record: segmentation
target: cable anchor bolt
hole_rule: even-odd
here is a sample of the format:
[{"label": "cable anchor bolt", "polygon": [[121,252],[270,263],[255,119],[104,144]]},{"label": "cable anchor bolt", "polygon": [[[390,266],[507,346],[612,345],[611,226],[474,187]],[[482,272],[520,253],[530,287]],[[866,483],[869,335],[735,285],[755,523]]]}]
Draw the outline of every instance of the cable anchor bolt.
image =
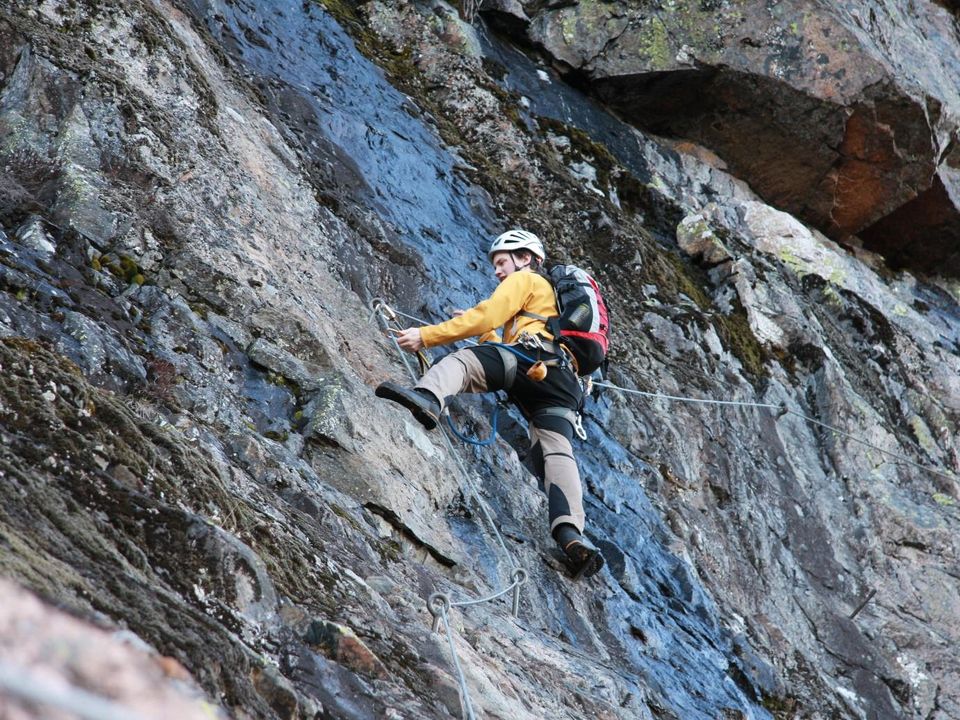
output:
[{"label": "cable anchor bolt", "polygon": [[433,617],[432,632],[439,632],[440,621],[451,608],[451,601],[448,595],[438,592],[430,594],[427,605],[429,611]]},{"label": "cable anchor bolt", "polygon": [[387,320],[397,322],[398,320],[396,313],[382,298],[374,298],[371,304],[374,311],[384,316]]},{"label": "cable anchor bolt", "polygon": [[520,591],[521,585],[525,583],[527,579],[527,574],[525,570],[521,568],[515,568],[512,574],[512,579],[514,583],[512,609],[512,613],[515,618],[519,616]]}]

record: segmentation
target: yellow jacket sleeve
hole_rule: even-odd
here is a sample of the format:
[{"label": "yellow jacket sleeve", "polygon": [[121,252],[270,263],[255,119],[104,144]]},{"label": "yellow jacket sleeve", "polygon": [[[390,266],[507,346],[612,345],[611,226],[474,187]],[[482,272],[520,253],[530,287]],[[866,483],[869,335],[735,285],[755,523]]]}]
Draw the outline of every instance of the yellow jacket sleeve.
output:
[{"label": "yellow jacket sleeve", "polygon": [[[480,335],[483,341],[497,340],[496,336],[491,334],[498,328],[512,322],[522,310],[548,317],[557,315],[554,293],[548,280],[530,271],[519,271],[509,275],[498,286],[490,297],[465,312],[460,316],[435,325],[420,327],[421,337],[426,347],[433,347]],[[526,329],[532,333],[540,333],[549,336],[542,321],[520,316],[517,320],[517,330]],[[503,342],[510,342],[515,339],[508,329]]]}]

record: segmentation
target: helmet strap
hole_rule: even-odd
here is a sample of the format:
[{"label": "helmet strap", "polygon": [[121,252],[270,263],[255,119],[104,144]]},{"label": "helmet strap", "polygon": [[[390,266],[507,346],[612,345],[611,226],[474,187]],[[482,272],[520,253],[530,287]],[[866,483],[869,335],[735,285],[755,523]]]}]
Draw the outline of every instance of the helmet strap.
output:
[{"label": "helmet strap", "polygon": [[514,272],[524,268],[532,268],[534,255],[528,251],[525,251],[530,255],[530,259],[527,264],[521,267],[517,263],[517,251],[511,251],[510,253],[512,261],[514,265]]}]

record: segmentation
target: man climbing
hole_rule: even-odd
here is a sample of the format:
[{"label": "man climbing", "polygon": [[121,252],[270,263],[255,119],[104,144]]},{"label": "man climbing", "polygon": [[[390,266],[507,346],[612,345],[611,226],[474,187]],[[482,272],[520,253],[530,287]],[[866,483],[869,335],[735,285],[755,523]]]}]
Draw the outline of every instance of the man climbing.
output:
[{"label": "man climbing", "polygon": [[[479,335],[480,344],[451,353],[429,369],[412,389],[387,381],[376,388],[376,395],[402,404],[425,428],[433,430],[450,395],[504,390],[528,420],[531,447],[526,463],[542,484],[548,500],[551,534],[564,553],[573,578],[590,577],[604,565],[600,552],[584,543],[582,535],[585,518],[580,477],[571,444],[583,392],[569,356],[547,329],[547,320],[559,316],[554,287],[539,271],[545,259],[544,245],[535,234],[522,230],[511,230],[498,236],[487,252],[499,285],[490,297],[469,310],[456,312],[454,318],[435,325],[408,328],[398,333],[397,340],[401,348],[412,353]],[[502,345],[495,330],[503,327]]]}]

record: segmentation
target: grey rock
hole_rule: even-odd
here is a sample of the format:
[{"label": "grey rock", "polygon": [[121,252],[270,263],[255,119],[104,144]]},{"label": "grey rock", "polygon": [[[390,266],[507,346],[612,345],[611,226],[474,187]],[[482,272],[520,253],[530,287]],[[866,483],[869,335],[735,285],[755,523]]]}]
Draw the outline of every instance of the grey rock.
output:
[{"label": "grey rock", "polygon": [[681,2],[660,8],[606,3],[526,4],[532,19],[528,27],[514,27],[513,33],[544,48],[557,66],[588,79],[590,91],[638,126],[708,147],[770,203],[792,213],[836,239],[845,241],[855,234],[894,263],[927,272],[957,274],[956,253],[960,211],[956,165],[943,153],[960,122],[960,95],[951,79],[960,54],[948,11],[930,2],[918,13],[910,2],[866,4],[853,8],[827,6],[811,0],[770,8],[758,2],[732,8],[722,4]]},{"label": "grey rock", "polygon": [[82,314],[69,310],[64,313],[63,335],[59,340],[60,351],[69,356],[74,357],[84,370],[94,376],[105,378],[109,375],[118,378],[123,382],[139,384],[146,380],[147,374],[142,359],[121,345],[114,336],[105,332],[99,324]]},{"label": "grey rock", "polygon": [[262,339],[258,338],[247,347],[246,353],[253,362],[268,369],[280,377],[291,381],[301,390],[305,392],[312,392],[325,385],[320,368],[308,365],[284,350]]},{"label": "grey rock", "polygon": [[[850,228],[914,194],[949,241],[950,216],[921,189],[936,174],[947,200],[952,83],[939,82],[938,104],[905,92],[909,78],[951,80],[915,41],[944,8],[874,4],[875,30],[848,8],[813,13],[793,38],[789,18],[802,5],[778,5],[782,23],[761,4],[647,8],[610,4],[527,3],[530,38],[542,31],[553,60],[543,65],[478,29],[468,32],[445,5],[371,2],[349,21],[405,91],[397,92],[320,5],[192,2],[5,6],[0,11],[0,369],[0,564],[5,574],[73,612],[117,625],[176,658],[227,715],[424,718],[462,715],[452,642],[478,717],[718,718],[906,716],[960,718],[955,664],[960,314],[955,283],[897,271],[851,237],[844,248],[784,210],[822,217],[831,194],[809,178],[856,165],[835,143],[896,132],[897,147],[872,164],[880,190],[867,206],[843,205],[830,221]],[[587,493],[588,537],[607,557],[606,569],[588,582],[570,583],[553,551],[545,498],[523,465],[526,443],[519,414],[503,415],[500,436],[488,450],[453,446],[371,391],[382,380],[408,378],[394,348],[370,317],[373,297],[432,323],[494,290],[482,254],[489,235],[515,223],[541,232],[553,257],[593,268],[613,310],[614,383],[643,397],[612,389],[585,407],[589,440],[575,447]],[[593,84],[627,104],[653,93],[666,128],[699,129],[695,138],[657,139],[606,115],[559,79],[565,63],[584,72],[628,72]],[[697,101],[735,99],[750,88],[760,103],[734,119],[747,125],[763,115],[760,140],[694,120],[703,105],[675,103],[701,87]],[[844,80],[779,50],[806,49],[838,12],[851,14],[827,55],[868,59]],[[518,565],[527,573],[516,618],[510,596],[450,608],[450,637],[433,633],[425,599],[436,590],[466,603],[505,589]],[[690,42],[683,11],[724,14],[724,39],[758,41],[716,47]],[[661,92],[638,63],[660,20],[670,65],[652,71],[684,92]],[[456,404],[458,426],[487,433],[489,400]],[[606,29],[566,43],[560,18],[590,16]],[[56,251],[30,246],[13,229],[32,214]],[[124,256],[136,263],[144,285],[108,268]],[[304,635],[315,619],[331,642],[309,645]],[[863,49],[880,40],[905,51],[899,58]],[[731,173],[763,166],[771,173],[747,182]],[[339,652],[356,639],[360,659],[355,665]],[[896,19],[904,32],[878,38]],[[780,144],[803,129],[805,143]]]},{"label": "grey rock", "polygon": [[480,4],[480,10],[484,17],[495,26],[514,32],[519,32],[525,29],[530,23],[530,19],[521,3],[517,0],[488,0]]},{"label": "grey rock", "polygon": [[201,521],[194,523],[187,533],[188,538],[202,556],[206,571],[201,572],[193,591],[200,603],[213,607],[221,603],[229,607],[253,626],[251,630],[256,633],[256,627],[271,620],[277,609],[277,596],[272,582],[261,561],[251,549],[235,537],[210,524]]},{"label": "grey rock", "polygon": [[[294,720],[300,717],[301,702],[292,682],[282,675],[275,666],[269,664],[254,673],[254,684],[259,694],[264,697],[276,716],[282,720]],[[323,707],[311,702],[308,707],[303,708],[308,717],[314,717],[321,711]]]},{"label": "grey rock", "polygon": [[703,216],[698,214],[687,216],[677,227],[677,241],[679,245],[685,252],[709,265],[716,265],[730,260],[732,256],[722,242],[711,229]]},{"label": "grey rock", "polygon": [[332,377],[317,386],[311,398],[306,404],[303,411],[304,423],[303,435],[307,438],[335,444],[347,449],[354,449],[356,446],[353,438],[355,434],[351,421],[352,414],[348,410],[346,405],[352,401],[342,377]]},{"label": "grey rock", "polygon": [[56,252],[56,247],[47,233],[40,218],[33,217],[17,229],[16,236],[20,243],[25,247],[42,255],[49,256]]},{"label": "grey rock", "polygon": [[365,578],[368,585],[380,594],[384,596],[392,596],[397,588],[396,583],[388,577],[380,576],[373,576]]}]

